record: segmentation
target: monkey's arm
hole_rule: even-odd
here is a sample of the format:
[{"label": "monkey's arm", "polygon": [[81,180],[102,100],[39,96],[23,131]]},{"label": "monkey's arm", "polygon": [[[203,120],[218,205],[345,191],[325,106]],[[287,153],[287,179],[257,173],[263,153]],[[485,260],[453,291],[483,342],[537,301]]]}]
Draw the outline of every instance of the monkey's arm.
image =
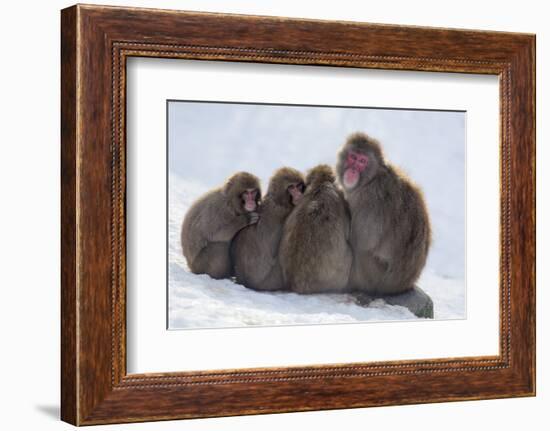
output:
[{"label": "monkey's arm", "polygon": [[257,290],[275,290],[275,288],[266,288],[266,279],[271,278],[270,274],[278,262],[277,253],[281,235],[281,229],[278,222],[275,226],[273,220],[268,216],[259,221],[253,230],[247,231],[247,239],[248,243],[246,264],[248,268],[249,276]]},{"label": "monkey's arm", "polygon": [[265,249],[266,253],[260,253],[254,261],[256,263],[252,277],[253,284],[250,287],[256,290],[265,291],[284,290],[284,285],[281,270],[278,262],[278,258],[272,255],[271,250]]},{"label": "monkey's arm", "polygon": [[227,222],[218,226],[214,226],[213,230],[208,233],[207,240],[210,242],[230,242],[238,231],[258,221],[258,217],[257,213],[250,213],[236,216],[232,218]]}]

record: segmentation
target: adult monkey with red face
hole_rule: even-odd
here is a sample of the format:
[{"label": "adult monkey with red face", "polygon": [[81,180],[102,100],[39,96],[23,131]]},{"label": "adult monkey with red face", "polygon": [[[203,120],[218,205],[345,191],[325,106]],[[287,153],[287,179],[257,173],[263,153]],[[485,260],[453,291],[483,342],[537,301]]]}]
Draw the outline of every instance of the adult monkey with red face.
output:
[{"label": "adult monkey with red face", "polygon": [[257,212],[260,204],[261,194],[259,181],[257,177],[247,172],[239,172],[230,177],[223,186],[210,191],[196,201],[188,211],[182,224],[181,239],[183,253],[192,272],[198,274],[207,274],[216,279],[229,277],[234,273],[230,255],[231,242],[236,234],[245,227],[258,222],[259,216]]},{"label": "adult monkey with red face", "polygon": [[[400,171],[385,160],[379,142],[363,133],[355,133],[349,137],[338,155],[336,170],[351,211],[351,228],[350,241],[354,257],[348,286],[351,290],[364,292],[372,297],[402,294],[406,293],[415,297],[416,302],[425,300],[418,296],[428,296],[414,287],[426,262],[431,240],[431,231],[429,217],[421,190]],[[399,301],[398,297],[394,297],[395,301]]]}]

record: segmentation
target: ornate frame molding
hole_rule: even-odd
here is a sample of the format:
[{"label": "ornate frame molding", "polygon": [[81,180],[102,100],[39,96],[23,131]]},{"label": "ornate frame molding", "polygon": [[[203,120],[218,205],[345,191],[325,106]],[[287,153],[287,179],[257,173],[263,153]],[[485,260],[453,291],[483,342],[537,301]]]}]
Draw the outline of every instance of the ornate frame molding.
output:
[{"label": "ornate frame molding", "polygon": [[[535,39],[533,35],[287,19],[79,5],[62,10],[62,419],[74,424],[90,424],[383,405],[534,395],[535,369],[535,232],[534,54]],[[500,352],[498,356],[277,368],[126,375],[126,265],[125,258],[126,140],[125,136],[126,58],[133,56],[370,68],[492,74],[500,77],[501,133],[501,175]],[[201,29],[208,24],[220,30],[207,33]],[[259,395],[252,400],[244,394],[253,390]]]}]

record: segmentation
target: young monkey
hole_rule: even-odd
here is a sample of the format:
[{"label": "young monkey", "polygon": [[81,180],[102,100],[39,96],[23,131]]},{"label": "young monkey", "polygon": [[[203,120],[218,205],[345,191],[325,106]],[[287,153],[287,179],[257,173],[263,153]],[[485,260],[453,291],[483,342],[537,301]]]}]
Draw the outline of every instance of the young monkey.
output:
[{"label": "young monkey", "polygon": [[237,282],[251,289],[268,291],[285,289],[278,257],[279,245],[285,220],[302,198],[304,190],[304,178],[300,172],[291,168],[285,167],[276,171],[271,178],[267,192],[262,201],[261,217],[258,223],[240,231],[235,238],[232,244],[232,255]]},{"label": "young monkey", "polygon": [[335,184],[335,176],[331,167],[327,165],[320,165],[310,170],[306,177],[306,190],[302,199],[285,223],[279,254],[285,284],[291,290],[298,293],[344,292],[347,286],[352,259],[352,254],[349,242],[350,222],[349,211],[342,192]]},{"label": "young monkey", "polygon": [[196,201],[188,211],[183,222],[181,232],[181,241],[183,253],[192,272],[198,274],[207,274],[216,279],[229,277],[234,273],[230,255],[231,242],[236,234],[242,229],[259,221],[258,211],[261,199],[261,190],[258,178],[248,172],[239,172],[230,177],[223,186],[210,191]]}]

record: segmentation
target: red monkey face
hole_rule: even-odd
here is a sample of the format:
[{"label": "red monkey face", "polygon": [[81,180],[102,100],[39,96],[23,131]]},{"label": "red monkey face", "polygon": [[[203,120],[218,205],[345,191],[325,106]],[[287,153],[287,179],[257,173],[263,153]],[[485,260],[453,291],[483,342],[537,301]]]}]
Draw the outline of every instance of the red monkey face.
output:
[{"label": "red monkey face", "polygon": [[258,190],[254,189],[248,189],[240,196],[242,196],[243,204],[244,209],[248,212],[252,212],[256,210],[257,206]]},{"label": "red monkey face", "polygon": [[345,164],[345,171],[343,177],[343,182],[345,187],[349,189],[356,186],[360,178],[361,174],[366,168],[369,160],[367,155],[351,150],[347,154]]},{"label": "red monkey face", "polygon": [[290,195],[292,204],[295,206],[301,200],[303,195],[304,189],[305,188],[303,183],[298,183],[300,184],[291,184],[287,189]]}]

